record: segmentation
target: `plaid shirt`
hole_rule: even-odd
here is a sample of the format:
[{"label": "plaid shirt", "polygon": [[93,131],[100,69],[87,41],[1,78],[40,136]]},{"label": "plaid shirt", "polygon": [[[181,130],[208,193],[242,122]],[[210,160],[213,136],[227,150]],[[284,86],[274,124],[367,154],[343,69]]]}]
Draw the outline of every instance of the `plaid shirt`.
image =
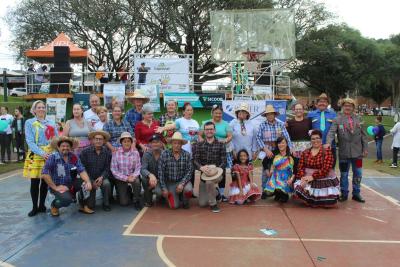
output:
[{"label": "plaid shirt", "polygon": [[135,108],[131,108],[133,109],[128,110],[125,115],[125,119],[130,125],[134,132],[136,124],[136,123],[142,120],[142,115],[139,111],[138,113]]},{"label": "plaid shirt", "polygon": [[266,147],[271,151],[275,150],[275,146],[271,144],[275,143],[278,137],[283,136],[287,141],[289,147],[292,148],[292,145],[290,137],[283,122],[276,120],[274,121],[276,122],[272,123],[265,121],[260,125],[256,138],[259,147],[262,149]]},{"label": "plaid shirt", "polygon": [[111,171],[115,178],[122,181],[127,181],[128,177],[132,175],[136,177],[140,175],[141,165],[139,152],[136,150],[125,152],[121,146],[116,152],[112,154]]},{"label": "plaid shirt", "polygon": [[160,125],[162,127],[164,127],[167,121],[169,121],[176,122],[174,121],[182,116],[178,113],[175,113],[175,115],[171,116],[168,115],[168,113],[164,113],[166,114],[161,115],[159,119]]},{"label": "plaid shirt", "polygon": [[166,189],[166,182],[178,182],[182,184],[185,184],[189,182],[192,176],[193,167],[191,159],[191,155],[185,150],[181,150],[180,158],[176,160],[171,150],[164,150],[161,155],[159,160],[158,173],[158,177],[160,181],[160,185],[162,189]]},{"label": "plaid shirt", "polygon": [[109,142],[111,143],[113,147],[121,147],[121,145],[118,141],[119,138],[123,132],[129,132],[134,138],[134,132],[132,128],[129,123],[125,120],[121,120],[121,124],[118,125],[114,120],[110,120],[103,126],[103,130],[109,133],[111,137]]},{"label": "plaid shirt", "polygon": [[157,161],[153,155],[152,151],[146,151],[143,155],[142,159],[141,172],[141,176],[144,178],[146,178],[151,174],[158,176],[158,166],[160,159],[159,157]]},{"label": "plaid shirt", "polygon": [[322,147],[316,156],[312,156],[311,149],[306,149],[302,154],[298,166],[298,170],[296,176],[299,179],[305,175],[305,168],[313,169],[317,169],[312,175],[314,179],[325,178],[333,168],[334,158],[330,148],[327,148],[323,153]]},{"label": "plaid shirt", "polygon": [[80,155],[80,159],[88,174],[91,180],[94,180],[101,176],[104,179],[108,179],[110,175],[110,171],[111,153],[107,148],[103,146],[99,154],[98,155],[94,146],[89,146],[82,151]]},{"label": "plaid shirt", "polygon": [[193,157],[195,167],[198,171],[203,165],[215,165],[220,168],[225,169],[227,164],[227,159],[226,148],[225,144],[221,142],[214,138],[214,142],[209,143],[205,140],[201,142],[195,143],[193,146]]},{"label": "plaid shirt", "polygon": [[68,187],[71,187],[73,183],[71,176],[71,168],[72,170],[76,169],[78,175],[86,170],[81,163],[80,159],[75,154],[70,152],[68,155],[68,162],[65,162],[62,156],[59,152],[55,153],[51,154],[46,162],[41,174],[50,175],[53,181],[56,186],[60,185],[64,185]]}]

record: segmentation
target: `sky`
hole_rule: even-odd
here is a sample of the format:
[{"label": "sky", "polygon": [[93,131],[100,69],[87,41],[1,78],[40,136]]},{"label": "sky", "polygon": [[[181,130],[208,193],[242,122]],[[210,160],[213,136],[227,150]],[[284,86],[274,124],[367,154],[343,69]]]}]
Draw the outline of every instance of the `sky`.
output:
[{"label": "sky", "polygon": [[[377,39],[390,37],[390,35],[400,33],[400,0],[316,0],[314,1],[325,3],[328,9],[337,15],[337,22],[345,22],[350,26],[360,31],[363,36]],[[13,38],[4,20],[8,8],[17,6],[19,0],[0,0],[0,6],[3,6],[0,10],[0,28],[1,32],[0,39],[0,69],[5,68],[13,69],[17,70],[21,69],[21,65],[16,64],[14,59],[15,55],[11,48],[9,48],[9,41]]]}]

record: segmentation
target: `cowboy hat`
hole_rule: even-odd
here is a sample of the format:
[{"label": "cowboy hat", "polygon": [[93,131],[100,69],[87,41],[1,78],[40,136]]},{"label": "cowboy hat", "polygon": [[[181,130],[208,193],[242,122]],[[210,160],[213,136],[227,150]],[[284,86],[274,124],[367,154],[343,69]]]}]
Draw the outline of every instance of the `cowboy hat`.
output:
[{"label": "cowboy hat", "polygon": [[328,96],[324,93],[323,93],[319,96],[318,96],[317,100],[316,98],[317,102],[322,99],[324,99],[329,102],[329,100]]},{"label": "cowboy hat", "polygon": [[132,135],[128,132],[124,132],[122,133],[121,134],[121,135],[118,140],[120,144],[122,140],[126,138],[127,138],[131,139],[132,143],[134,139],[133,139]]},{"label": "cowboy hat", "polygon": [[279,115],[279,111],[278,113],[272,105],[268,105],[267,104],[266,109],[262,116],[265,116],[270,113],[275,113],[275,115]]},{"label": "cowboy hat", "polygon": [[50,144],[51,147],[56,150],[60,147],[61,143],[66,142],[70,144],[70,146],[74,149],[78,147],[79,146],[79,142],[77,139],[65,136],[61,136],[53,138]]},{"label": "cowboy hat", "polygon": [[182,144],[186,144],[188,141],[184,139],[183,138],[181,133],[179,132],[175,132],[172,136],[170,140],[170,142],[175,141],[173,140],[180,141],[181,141]]},{"label": "cowboy hat", "polygon": [[236,116],[238,116],[238,112],[240,111],[244,111],[248,113],[250,116],[249,105],[248,103],[241,103],[239,107],[237,108],[236,108],[235,112]]},{"label": "cowboy hat", "polygon": [[204,172],[201,175],[201,179],[205,181],[211,181],[217,179],[222,175],[223,171],[223,169],[215,166],[216,165],[208,165],[209,170],[208,174]]},{"label": "cowboy hat", "polygon": [[345,99],[341,100],[341,106],[342,106],[346,103],[353,105],[354,108],[355,106],[355,101],[351,98],[343,98]]},{"label": "cowboy hat", "polygon": [[126,95],[126,98],[129,99],[140,99],[144,100],[145,104],[146,103],[150,101],[150,98],[145,96],[141,93],[137,91],[136,91],[132,94],[130,94]]},{"label": "cowboy hat", "polygon": [[102,130],[97,130],[99,131],[94,131],[90,132],[88,136],[90,140],[91,139],[93,138],[97,135],[102,135],[104,138],[106,142],[110,139],[110,137],[109,133],[106,132]]}]

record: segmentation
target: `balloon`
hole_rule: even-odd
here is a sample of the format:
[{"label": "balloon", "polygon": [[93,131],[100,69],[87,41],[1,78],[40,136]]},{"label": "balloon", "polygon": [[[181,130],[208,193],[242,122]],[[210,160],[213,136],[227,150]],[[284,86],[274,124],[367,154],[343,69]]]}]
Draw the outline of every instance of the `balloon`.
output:
[{"label": "balloon", "polygon": [[373,130],[374,126],[370,126],[367,128],[367,132],[369,134],[367,135],[374,136],[374,134]]},{"label": "balloon", "polygon": [[4,120],[0,120],[0,132],[3,132],[7,129],[8,125],[8,121]]},{"label": "balloon", "polygon": [[379,132],[379,127],[375,126],[373,129],[374,136],[375,134],[376,136]]}]

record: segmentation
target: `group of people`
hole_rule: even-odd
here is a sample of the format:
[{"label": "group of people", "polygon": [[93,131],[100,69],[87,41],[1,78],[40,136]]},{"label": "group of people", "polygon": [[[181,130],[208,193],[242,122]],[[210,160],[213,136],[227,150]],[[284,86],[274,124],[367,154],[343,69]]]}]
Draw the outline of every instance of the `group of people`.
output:
[{"label": "group of people", "polygon": [[[362,175],[362,160],[367,154],[367,139],[360,120],[355,114],[355,103],[350,97],[343,100],[341,114],[328,109],[329,101],[326,94],[321,94],[316,101],[317,109],[306,116],[302,104],[295,104],[294,118],[285,123],[276,118],[279,114],[272,105],[267,105],[264,114],[266,120],[257,127],[250,118],[250,111],[247,103],[242,103],[235,111],[236,119],[228,123],[222,119],[222,107],[214,106],[211,111],[211,119],[199,124],[193,117],[194,110],[190,103],[185,103],[180,115],[176,101],[166,102],[166,113],[156,120],[148,98],[136,92],[126,98],[134,105],[123,117],[121,106],[112,107],[112,119],[108,120],[107,110],[100,106],[100,100],[95,94],[90,97],[90,109],[84,112],[80,104],[73,104],[73,118],[67,122],[61,137],[55,123],[46,119],[46,105],[41,101],[34,102],[31,111],[34,117],[25,122],[25,135],[29,149],[24,167],[24,176],[31,179],[31,192],[33,207],[29,216],[46,211],[45,202],[48,189],[54,197],[50,207],[52,216],[58,216],[60,207],[65,207],[78,200],[80,211],[89,214],[94,213],[96,201],[96,189],[101,189],[103,197],[103,209],[110,212],[112,201],[124,206],[131,204],[139,211],[143,204],[149,208],[156,202],[164,202],[171,208],[189,208],[193,192],[196,171],[201,174],[197,198],[200,206],[208,206],[212,212],[220,212],[219,202],[223,201],[238,205],[253,203],[261,198],[272,197],[283,204],[292,197],[314,207],[335,207],[338,200],[347,201],[349,194],[348,174],[351,166],[353,171],[352,188],[352,200],[365,203],[360,191]],[[254,163],[258,158],[262,159],[262,189],[255,184]],[[335,173],[336,157],[336,137],[338,141],[340,180]],[[230,169],[232,181],[227,185],[226,178],[227,169]]]},{"label": "group of people", "polygon": [[[0,149],[1,153],[0,164],[3,164],[11,162],[12,149],[12,145],[14,142],[14,148],[16,149],[17,157],[16,161],[24,160],[25,156],[24,147],[24,128],[25,120],[22,113],[22,108],[16,108],[14,111],[14,115],[9,114],[9,109],[5,106],[0,106]],[[6,159],[6,153],[7,155],[7,162]]]}]

